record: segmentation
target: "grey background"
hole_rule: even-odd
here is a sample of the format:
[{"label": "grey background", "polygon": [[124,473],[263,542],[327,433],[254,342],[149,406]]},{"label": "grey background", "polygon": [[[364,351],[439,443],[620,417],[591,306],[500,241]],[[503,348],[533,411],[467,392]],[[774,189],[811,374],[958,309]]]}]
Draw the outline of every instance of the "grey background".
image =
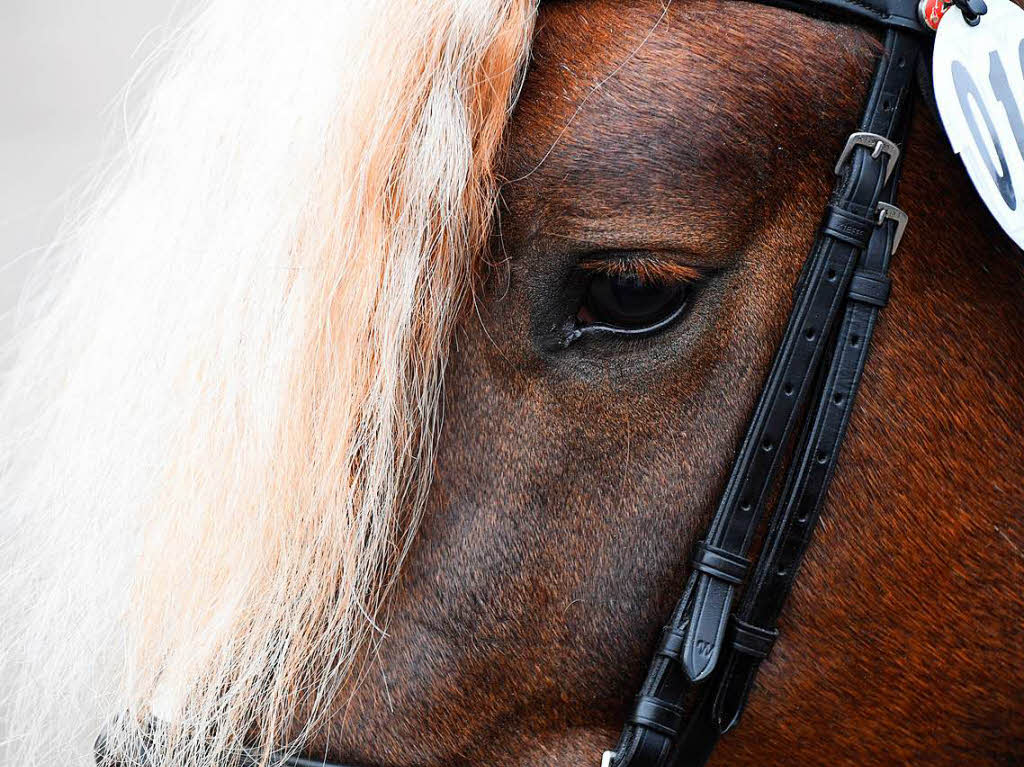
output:
[{"label": "grey background", "polygon": [[68,210],[66,192],[74,186],[81,187],[115,140],[124,87],[182,15],[188,2],[169,0],[0,0],[0,345],[8,340],[11,328],[11,310],[33,260],[33,251],[49,243]]}]

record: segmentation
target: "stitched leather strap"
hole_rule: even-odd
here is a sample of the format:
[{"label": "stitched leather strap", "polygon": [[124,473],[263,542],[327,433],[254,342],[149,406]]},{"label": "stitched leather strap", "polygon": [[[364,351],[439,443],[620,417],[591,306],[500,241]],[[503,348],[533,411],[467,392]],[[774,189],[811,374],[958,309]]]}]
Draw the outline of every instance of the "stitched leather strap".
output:
[{"label": "stitched leather strap", "polygon": [[[888,221],[879,225],[876,210],[879,200],[891,201],[896,177],[886,185],[887,156],[857,144],[835,189],[831,207],[796,288],[792,314],[728,483],[705,539],[695,557],[695,566],[670,623],[670,634],[686,633],[680,664],[673,653],[659,653],[652,663],[640,694],[672,706],[690,700],[691,717],[678,746],[669,734],[633,722],[625,727],[612,761],[614,767],[650,767],[671,764],[702,765],[734,711],[737,717],[758,665],[774,643],[775,620],[761,620],[757,610],[741,611],[722,661],[718,664],[740,568],[725,578],[709,571],[709,559],[727,554],[737,563],[744,559],[761,517],[761,509],[779,467],[780,456],[812,387],[815,403],[799,444],[775,520],[810,488],[797,493],[795,476],[812,472],[818,477],[812,494],[820,500],[829,481],[844,429],[815,427],[829,407],[848,407],[855,387],[844,362],[842,383],[814,385],[827,352],[829,376],[839,376],[836,359],[847,358],[842,346],[862,354],[867,336],[861,323],[850,324],[851,316],[874,315],[889,293],[885,270],[894,232]],[[914,36],[890,30],[886,39],[886,51],[874,76],[861,130],[897,141],[904,136],[918,45]],[[770,569],[791,584],[796,561],[763,553],[751,578],[750,593]],[[867,238],[837,228],[849,222],[874,222]],[[779,545],[791,558],[798,537],[781,535]],[[887,253],[883,264],[872,254],[879,246]]]},{"label": "stitched leather strap", "polygon": [[[842,307],[861,248],[851,242],[852,238],[839,239],[827,228],[822,231],[807,262],[785,333],[724,493],[705,538],[707,546],[745,557],[762,516],[764,500],[777,474],[783,448],[788,441]],[[715,667],[736,585],[699,572],[683,659],[686,672],[693,682],[707,678]],[[863,131],[890,140],[897,128],[895,117],[904,113],[910,97],[914,66],[897,40],[910,37],[890,31],[890,43],[876,76],[862,125]],[[839,181],[831,208],[866,218],[876,210],[891,161],[890,155],[856,144],[847,176]]]},{"label": "stitched leather strap", "polygon": [[773,628],[769,629],[759,627],[736,618],[734,622],[734,631],[731,646],[734,651],[760,660],[767,658],[770,653],[778,634],[778,630]]},{"label": "stitched leather strap", "polygon": [[866,248],[876,224],[873,219],[863,216],[831,204],[827,209],[826,218],[822,228],[823,233],[860,249]]},{"label": "stitched leather strap", "polygon": [[[882,225],[875,231],[850,286],[848,301],[827,375],[819,387],[816,409],[807,423],[766,536],[763,551],[735,619],[736,626],[756,626],[759,631],[777,633],[776,625],[819,517],[835,467],[861,379],[878,312],[888,299],[890,284],[887,273],[894,247],[896,226]],[[714,730],[722,734],[737,725],[763,658],[744,650],[750,649],[735,642],[722,661],[722,669],[715,683],[710,714]],[[895,197],[899,178],[895,176],[883,192],[881,201],[891,203]],[[895,54],[913,56],[916,46],[904,47],[898,39],[893,45]],[[909,117],[896,125],[902,137],[908,127]]]},{"label": "stitched leather strap", "polygon": [[891,287],[890,280],[882,273],[869,271],[865,269],[860,269],[853,275],[848,293],[849,300],[870,304],[880,308],[887,304]]},{"label": "stitched leather strap", "polygon": [[632,723],[644,726],[652,730],[674,738],[678,736],[683,723],[684,709],[680,706],[667,703],[657,698],[649,696],[641,696],[637,700],[630,718]]},{"label": "stitched leather strap", "polygon": [[[783,490],[782,499],[770,523],[763,552],[737,613],[736,625],[756,625],[766,632],[774,630],[819,517],[855,401],[879,309],[888,297],[889,281],[886,275],[891,257],[895,227],[882,225],[876,232],[862,258],[864,280],[851,282],[850,296],[827,377],[822,384],[816,410],[805,431]],[[723,671],[717,683],[711,715],[718,731],[726,732],[738,723],[762,659],[734,647],[723,659]],[[896,194],[895,180],[885,191],[883,199],[890,202]]]},{"label": "stitched leather strap", "polygon": [[746,575],[750,563],[748,559],[727,550],[708,545],[704,542],[699,542],[692,564],[694,568],[708,576],[733,585],[742,583]]},{"label": "stitched leather strap", "polygon": [[767,4],[827,17],[837,17],[864,22],[880,27],[903,30],[909,32],[925,33],[929,31],[923,26],[917,13],[917,0],[761,0]]},{"label": "stitched leather strap", "polygon": [[672,626],[666,626],[663,632],[661,640],[656,654],[679,662],[685,638],[685,633]]}]

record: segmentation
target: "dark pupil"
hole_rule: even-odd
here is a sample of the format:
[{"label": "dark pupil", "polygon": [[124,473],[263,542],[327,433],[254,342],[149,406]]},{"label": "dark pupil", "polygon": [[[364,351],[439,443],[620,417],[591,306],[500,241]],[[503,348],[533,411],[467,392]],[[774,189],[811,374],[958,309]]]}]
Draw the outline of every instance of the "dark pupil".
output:
[{"label": "dark pupil", "polygon": [[590,284],[586,301],[587,307],[597,322],[628,328],[640,328],[654,324],[668,315],[677,306],[681,288],[677,285],[668,286],[642,282],[637,276],[596,276]]}]

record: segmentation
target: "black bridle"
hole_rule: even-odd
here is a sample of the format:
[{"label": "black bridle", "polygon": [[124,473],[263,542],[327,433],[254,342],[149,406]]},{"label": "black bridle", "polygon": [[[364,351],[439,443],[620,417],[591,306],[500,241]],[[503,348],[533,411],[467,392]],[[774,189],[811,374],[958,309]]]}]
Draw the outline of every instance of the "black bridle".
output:
[{"label": "black bridle", "polygon": [[[677,764],[702,765],[720,736],[737,725],[761,662],[768,656],[778,635],[777,622],[820,513],[855,400],[877,316],[889,298],[888,266],[908,219],[894,204],[899,177],[901,145],[908,128],[918,61],[926,28],[917,18],[917,0],[826,0],[779,3],[807,13],[852,16],[885,29],[885,48],[875,72],[859,130],[849,137],[835,167],[837,179],[819,231],[798,281],[788,324],[718,507],[693,557],[693,570],[665,631],[615,751],[605,754],[605,767],[652,767]],[[800,414],[804,421],[781,491],[774,503],[756,567],[747,557],[756,534],[768,512],[767,503]],[[740,601],[734,606],[738,591],[745,584]]]},{"label": "black bridle", "polygon": [[[605,752],[604,767],[660,767],[704,764],[720,736],[737,725],[761,662],[768,656],[778,634],[777,623],[820,513],[852,411],[877,317],[889,298],[888,266],[908,219],[894,204],[900,172],[901,146],[909,125],[918,60],[930,43],[930,31],[919,17],[918,0],[757,0],[768,4],[816,16],[852,21],[885,31],[885,48],[875,72],[859,130],[849,137],[835,167],[837,179],[819,231],[796,286],[790,318],[720,503],[693,557],[693,570],[660,641],[639,694],[614,752]],[[985,12],[983,0],[955,0],[970,23]],[[791,455],[788,471],[770,514],[767,503],[786,454]],[[287,767],[343,767],[318,760],[291,758],[278,762]],[[769,517],[756,566],[748,558],[752,542]],[[792,453],[786,449],[800,417],[803,429]],[[97,748],[97,763],[104,763],[102,741]],[[255,758],[242,757],[242,764],[255,764]]]},{"label": "black bridle", "polygon": [[[837,179],[815,242],[799,277],[787,326],[715,515],[693,557],[693,570],[663,635],[615,751],[604,754],[604,767],[656,767],[705,764],[720,736],[737,726],[761,662],[767,658],[778,635],[777,623],[817,521],[835,468],[859,386],[877,316],[889,297],[888,267],[908,219],[894,204],[900,175],[901,145],[909,127],[918,64],[932,40],[913,0],[761,0],[809,14],[846,17],[885,31],[885,49],[876,67],[859,130],[849,137],[834,169]],[[781,470],[783,455],[801,413],[804,422],[780,492],[769,515],[766,504]],[[982,0],[956,0],[969,24],[986,12]],[[766,515],[768,521],[756,566],[746,557]],[[738,605],[733,605],[740,587],[745,585]]]}]

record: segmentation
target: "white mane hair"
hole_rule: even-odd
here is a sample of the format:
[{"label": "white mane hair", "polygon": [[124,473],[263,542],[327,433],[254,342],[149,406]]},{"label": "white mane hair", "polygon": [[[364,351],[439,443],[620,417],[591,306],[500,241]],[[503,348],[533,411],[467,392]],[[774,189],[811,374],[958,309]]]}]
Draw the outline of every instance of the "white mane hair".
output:
[{"label": "white mane hair", "polygon": [[93,740],[103,727],[113,756],[135,756],[148,718],[160,718],[152,765],[223,765],[244,743],[266,760],[273,750],[301,748],[355,677],[423,504],[451,326],[470,291],[495,205],[495,157],[527,61],[535,0],[215,0],[169,43],[169,56],[119,162],[70,236],[47,258],[45,288],[33,295],[0,403],[0,764],[89,765]]}]

